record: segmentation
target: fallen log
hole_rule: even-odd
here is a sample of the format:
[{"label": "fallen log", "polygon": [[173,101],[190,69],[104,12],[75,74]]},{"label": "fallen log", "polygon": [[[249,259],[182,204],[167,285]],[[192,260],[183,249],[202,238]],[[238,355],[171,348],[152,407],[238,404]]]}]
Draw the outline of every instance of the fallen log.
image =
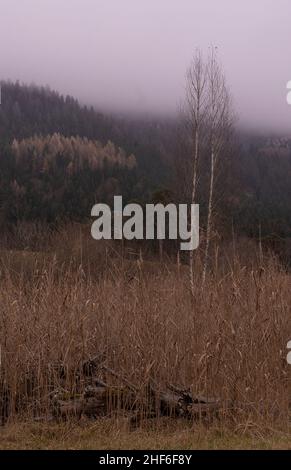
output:
[{"label": "fallen log", "polygon": [[55,395],[53,403],[53,415],[60,418],[68,418],[68,416],[74,416],[79,418],[83,415],[87,417],[95,418],[99,416],[104,416],[122,410],[133,411],[136,406],[136,397],[129,388],[123,387],[102,386],[92,387],[87,387],[81,397],[77,398],[72,397],[66,400],[62,395]]},{"label": "fallen log", "polygon": [[[193,397],[189,389],[181,389],[171,384],[167,385],[166,390],[161,390],[155,382],[151,380],[145,388],[139,389],[127,379],[100,361],[100,355],[96,357],[82,364],[81,369],[85,379],[85,386],[80,396],[68,397],[68,392],[54,394],[53,407],[55,416],[65,419],[69,416],[81,417],[82,415],[92,418],[109,415],[121,411],[126,411],[133,414],[132,421],[136,423],[143,419],[165,416],[178,418],[197,419],[216,416],[221,406],[220,401],[203,397]],[[100,378],[101,370],[106,376],[110,375],[122,383],[122,386],[109,385]],[[75,380],[80,381],[80,375]]]}]

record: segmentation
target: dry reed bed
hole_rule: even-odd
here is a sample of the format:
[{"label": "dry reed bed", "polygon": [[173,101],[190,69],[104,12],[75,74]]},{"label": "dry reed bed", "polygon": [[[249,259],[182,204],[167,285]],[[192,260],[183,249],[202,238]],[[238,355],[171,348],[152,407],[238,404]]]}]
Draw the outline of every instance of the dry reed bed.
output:
[{"label": "dry reed bed", "polygon": [[[136,386],[142,388],[152,379],[162,386],[168,383],[174,383],[186,388],[190,387],[193,395],[199,394],[228,400],[240,407],[242,403],[253,403],[253,412],[287,424],[289,409],[289,379],[291,371],[286,361],[286,345],[291,336],[290,308],[291,302],[290,275],[284,272],[272,258],[265,262],[264,268],[252,269],[234,261],[227,272],[209,273],[203,293],[201,289],[200,267],[196,268],[196,294],[194,300],[189,293],[187,269],[170,265],[148,270],[149,264],[138,261],[128,263],[120,259],[110,263],[100,277],[92,276],[86,264],[59,263],[55,256],[42,262],[36,260],[33,268],[29,267],[29,274],[23,270],[17,271],[7,261],[7,252],[6,261],[1,264],[0,291],[0,330],[2,403],[8,388],[13,399],[10,408],[11,415],[24,414],[31,416],[49,414],[51,392],[60,386],[59,378],[54,371],[55,365],[61,363],[69,370],[77,371],[82,361],[101,353],[108,367],[112,368]],[[76,392],[74,383],[68,380],[67,387],[71,395]]]}]

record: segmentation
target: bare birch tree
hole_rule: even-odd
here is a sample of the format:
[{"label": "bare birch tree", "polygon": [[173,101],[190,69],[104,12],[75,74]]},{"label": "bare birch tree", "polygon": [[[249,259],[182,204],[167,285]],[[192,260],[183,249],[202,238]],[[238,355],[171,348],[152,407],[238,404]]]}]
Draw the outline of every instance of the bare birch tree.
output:
[{"label": "bare birch tree", "polygon": [[[203,159],[203,168],[207,167],[207,194],[207,208],[206,235],[202,279],[202,286],[204,284],[209,264],[209,248],[213,230],[215,182],[218,170],[218,165],[223,159],[223,153],[227,144],[228,136],[232,123],[230,97],[222,70],[218,62],[215,48],[212,48],[208,58],[204,61],[201,51],[197,50],[186,75],[186,115],[187,133],[190,139],[191,147],[191,203],[195,205],[197,197],[197,191],[201,170],[199,161]],[[190,251],[189,258],[190,291],[194,295],[194,252]]]},{"label": "bare birch tree", "polygon": [[209,250],[213,227],[214,205],[214,192],[215,180],[217,173],[217,168],[226,146],[232,125],[233,119],[232,120],[231,101],[230,96],[222,70],[218,62],[216,52],[213,47],[208,60],[207,69],[208,112],[207,119],[207,127],[209,134],[210,168],[209,189],[206,230],[206,241],[203,268],[202,281],[202,286],[204,285],[209,263]]},{"label": "bare birch tree", "polygon": [[[187,124],[189,128],[192,152],[192,170],[191,193],[191,203],[196,204],[196,199],[198,180],[198,167],[200,156],[201,134],[204,121],[206,117],[207,105],[207,81],[208,77],[207,64],[204,63],[201,51],[197,50],[190,66],[187,72],[186,93],[186,114]],[[194,295],[194,253],[192,249],[190,252],[189,265],[190,287],[192,295]]]}]

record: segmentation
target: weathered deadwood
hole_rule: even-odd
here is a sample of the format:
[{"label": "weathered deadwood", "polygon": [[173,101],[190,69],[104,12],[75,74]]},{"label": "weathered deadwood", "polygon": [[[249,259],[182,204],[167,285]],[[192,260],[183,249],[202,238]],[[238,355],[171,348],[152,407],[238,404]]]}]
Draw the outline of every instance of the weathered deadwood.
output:
[{"label": "weathered deadwood", "polygon": [[100,370],[104,361],[104,356],[103,354],[99,354],[94,357],[90,359],[83,362],[81,369],[84,376],[88,377],[92,377],[97,375],[97,374]]},{"label": "weathered deadwood", "polygon": [[85,398],[94,398],[100,400],[104,403],[104,407],[107,411],[111,411],[119,409],[131,410],[135,408],[137,400],[136,395],[130,390],[126,387],[112,387],[109,386],[105,387],[92,387],[84,393]]},{"label": "weathered deadwood", "polygon": [[89,397],[83,400],[82,415],[84,415],[89,418],[96,418],[99,416],[103,416],[107,414],[106,403],[102,398],[94,397]]},{"label": "weathered deadwood", "polygon": [[178,389],[177,387],[171,386],[168,391],[158,391],[153,388],[152,387],[150,395],[152,402],[152,409],[154,408],[159,415],[166,416],[192,418],[197,419],[197,418],[215,414],[219,409],[221,405],[218,399],[208,399],[204,397],[197,397],[193,398],[190,392],[191,391]]},{"label": "weathered deadwood", "polygon": [[170,392],[161,392],[157,395],[157,399],[160,403],[160,411],[162,415],[167,416],[173,416],[177,417],[187,415],[187,407],[192,401],[191,397],[180,395]]},{"label": "weathered deadwood", "polygon": [[220,405],[196,404],[190,405],[187,410],[188,411],[182,410],[182,411],[171,402],[172,407],[168,406],[171,404],[167,403],[167,408],[162,409],[162,413],[157,410],[152,410],[148,409],[142,410],[137,410],[132,416],[130,420],[130,425],[134,428],[140,425],[142,421],[150,419],[156,419],[157,417],[161,417],[182,418],[196,421],[205,420],[211,420],[216,417],[219,417]]},{"label": "weathered deadwood", "polygon": [[168,385],[167,383],[167,388],[171,391],[179,395],[187,393],[190,393],[190,389],[183,389],[176,386],[170,383]]},{"label": "weathered deadwood", "polygon": [[[170,384],[166,390],[159,390],[158,385],[152,380],[144,390],[140,390],[120,374],[106,366],[105,364],[100,364],[100,358],[98,355],[98,359],[92,359],[83,364],[83,372],[88,375],[91,381],[86,380],[85,383],[89,383],[80,397],[73,399],[69,398],[64,400],[62,396],[56,397],[54,406],[58,416],[65,417],[69,415],[79,416],[95,417],[107,415],[122,410],[126,410],[134,413],[132,420],[136,423],[142,419],[147,419],[160,416],[175,417],[179,417],[191,419],[198,419],[217,414],[221,406],[218,400],[201,397],[193,397],[188,389],[182,389]],[[124,384],[122,387],[110,386],[95,376],[95,373],[99,375],[101,370],[110,375]]]},{"label": "weathered deadwood", "polygon": [[84,408],[84,401],[81,397],[80,399],[68,400],[69,401],[58,400],[54,402],[53,409],[53,416],[66,420],[70,417],[74,417],[81,418],[82,413]]},{"label": "weathered deadwood", "polygon": [[193,419],[196,420],[206,418],[212,418],[217,417],[219,416],[219,412],[221,409],[221,404],[217,402],[218,403],[200,403],[196,404],[194,403],[190,405],[187,411],[188,417]]},{"label": "weathered deadwood", "polygon": [[109,386],[103,385],[105,386],[101,385],[92,386],[93,385],[85,387],[84,396],[85,398],[94,397],[98,397],[103,396],[104,393],[108,387]]},{"label": "weathered deadwood", "polygon": [[83,414],[89,417],[103,416],[119,410],[134,410],[136,405],[136,397],[129,388],[113,387],[104,387],[100,386],[98,387],[87,387],[83,395],[79,398],[66,400],[55,397],[54,404],[54,415],[63,418],[70,416],[75,416],[80,418]]},{"label": "weathered deadwood", "polygon": [[118,373],[108,367],[104,365],[102,365],[102,369],[106,372],[110,374],[116,378],[120,380],[131,390],[135,392],[137,391],[137,388],[130,382],[125,378],[123,377]]}]

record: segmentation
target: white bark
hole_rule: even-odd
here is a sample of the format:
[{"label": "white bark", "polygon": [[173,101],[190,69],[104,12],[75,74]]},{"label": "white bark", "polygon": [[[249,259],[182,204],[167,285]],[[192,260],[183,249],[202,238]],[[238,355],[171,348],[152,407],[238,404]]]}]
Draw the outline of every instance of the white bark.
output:
[{"label": "white bark", "polygon": [[209,94],[210,101],[209,106],[209,118],[210,146],[210,175],[209,190],[208,207],[206,231],[206,240],[202,279],[202,286],[204,286],[209,265],[209,254],[210,242],[213,230],[214,200],[214,188],[216,172],[219,159],[221,158],[223,149],[227,140],[227,136],[232,122],[230,112],[230,97],[225,83],[225,79],[222,73],[216,57],[216,53],[213,48],[209,59],[208,72]]},{"label": "white bark", "polygon": [[[187,74],[187,111],[192,143],[193,153],[192,193],[191,194],[191,204],[195,204],[198,180],[198,166],[200,155],[200,136],[206,109],[206,88],[207,70],[200,51],[197,51],[192,63]],[[193,296],[194,294],[194,253],[191,249],[189,257],[189,267],[190,289]]]}]

